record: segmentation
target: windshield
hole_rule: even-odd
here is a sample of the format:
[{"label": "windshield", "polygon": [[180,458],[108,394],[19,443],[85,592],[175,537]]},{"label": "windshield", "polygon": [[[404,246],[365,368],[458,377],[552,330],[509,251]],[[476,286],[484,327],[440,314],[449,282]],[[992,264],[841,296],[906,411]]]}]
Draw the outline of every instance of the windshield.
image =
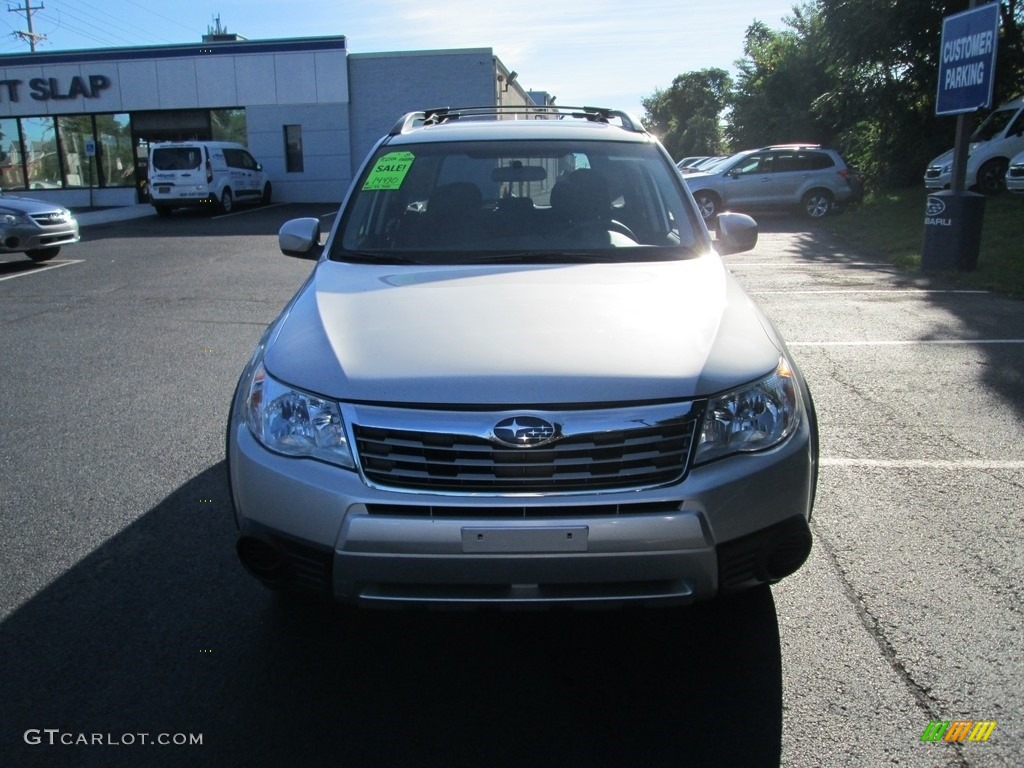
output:
[{"label": "windshield", "polygon": [[341,260],[377,260],[390,262],[457,263],[496,261],[663,260],[689,257],[706,236],[685,195],[679,175],[654,144],[528,140],[522,141],[444,142],[381,147],[358,181],[345,212],[330,258]]},{"label": "windshield", "polygon": [[980,124],[971,137],[971,141],[976,142],[989,141],[1002,133],[1011,120],[1016,115],[1018,108],[1012,108],[1010,109],[1001,109],[991,114]]}]

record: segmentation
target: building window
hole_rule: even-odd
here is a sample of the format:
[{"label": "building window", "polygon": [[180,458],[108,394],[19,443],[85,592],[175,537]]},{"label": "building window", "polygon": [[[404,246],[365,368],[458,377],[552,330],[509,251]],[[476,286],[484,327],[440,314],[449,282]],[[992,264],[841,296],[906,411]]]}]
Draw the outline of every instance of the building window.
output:
[{"label": "building window", "polygon": [[130,187],[135,185],[134,170],[134,162],[132,156],[131,126],[128,114],[104,114],[95,116],[98,141],[96,161],[100,172],[100,184],[106,187]]},{"label": "building window", "polygon": [[62,188],[62,184],[58,154],[54,119],[50,117],[20,118],[24,140],[25,163],[27,174],[27,188],[32,189]]},{"label": "building window", "polygon": [[245,108],[233,108],[231,109],[219,109],[210,111],[211,138],[214,140],[235,142],[247,146],[247,125]]},{"label": "building window", "polygon": [[0,119],[0,187],[4,190],[25,189],[25,182],[21,138],[19,133],[18,122],[16,118]]},{"label": "building window", "polygon": [[95,168],[95,157],[87,156],[87,144],[94,141],[91,116],[62,116],[57,118],[60,152],[62,163],[64,182],[67,187],[98,187],[97,174]]},{"label": "building window", "polygon": [[292,173],[302,172],[304,169],[302,146],[302,140],[301,125],[285,125],[284,130],[286,169],[287,172]]}]

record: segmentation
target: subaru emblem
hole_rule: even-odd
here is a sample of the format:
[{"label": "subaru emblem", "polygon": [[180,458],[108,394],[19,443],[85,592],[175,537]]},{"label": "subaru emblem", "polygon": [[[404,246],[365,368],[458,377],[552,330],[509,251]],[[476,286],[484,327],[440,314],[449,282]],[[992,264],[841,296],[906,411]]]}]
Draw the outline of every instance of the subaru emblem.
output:
[{"label": "subaru emblem", "polygon": [[928,197],[926,209],[926,215],[930,217],[936,217],[941,215],[945,210],[945,204],[941,198],[935,197]]},{"label": "subaru emblem", "polygon": [[543,445],[551,442],[559,436],[558,431],[554,425],[541,418],[530,416],[519,416],[504,419],[496,424],[493,429],[493,439],[504,445],[516,447],[533,447]]}]

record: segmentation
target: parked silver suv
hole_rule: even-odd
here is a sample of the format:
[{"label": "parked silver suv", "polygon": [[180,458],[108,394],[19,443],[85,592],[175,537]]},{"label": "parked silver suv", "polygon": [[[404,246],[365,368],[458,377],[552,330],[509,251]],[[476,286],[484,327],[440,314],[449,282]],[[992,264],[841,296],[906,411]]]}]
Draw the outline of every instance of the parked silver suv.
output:
[{"label": "parked silver suv", "polygon": [[696,201],[705,220],[711,221],[724,210],[798,209],[808,217],[819,218],[828,215],[837,207],[858,202],[863,198],[863,184],[859,173],[850,167],[838,152],[815,145],[792,144],[771,146],[740,152],[714,166],[710,171],[687,174],[686,182]]},{"label": "parked silver suv", "polygon": [[[360,604],[411,605],[684,603],[783,578],[803,564],[812,543],[808,524],[816,485],[817,445],[814,410],[806,384],[777,332],[728,272],[672,160],[657,140],[623,112],[589,108],[485,108],[412,112],[378,142],[357,176],[323,247],[317,218],[286,222],[279,236],[282,251],[319,257],[312,274],[260,341],[236,388],[227,434],[229,480],[239,533],[236,550],[246,569],[270,587],[313,592]],[[717,248],[727,253],[748,250],[756,244],[756,223],[743,214],[722,214]]]},{"label": "parked silver suv", "polygon": [[0,253],[24,252],[32,261],[41,262],[54,258],[63,246],[79,242],[80,235],[78,222],[70,211],[62,206],[49,202],[7,194],[0,191]]}]

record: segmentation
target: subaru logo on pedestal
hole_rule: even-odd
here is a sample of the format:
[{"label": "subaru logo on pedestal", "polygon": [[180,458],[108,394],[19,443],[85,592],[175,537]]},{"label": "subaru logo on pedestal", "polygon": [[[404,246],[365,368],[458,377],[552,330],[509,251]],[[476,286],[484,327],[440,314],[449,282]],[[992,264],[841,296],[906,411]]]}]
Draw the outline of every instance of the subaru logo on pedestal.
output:
[{"label": "subaru logo on pedestal", "polygon": [[501,444],[514,447],[533,447],[550,443],[559,437],[558,431],[554,425],[539,417],[527,416],[518,416],[501,420],[493,427],[493,439]]},{"label": "subaru logo on pedestal", "polygon": [[941,198],[930,196],[927,201],[926,215],[930,217],[935,217],[939,216],[944,212],[946,207]]}]

